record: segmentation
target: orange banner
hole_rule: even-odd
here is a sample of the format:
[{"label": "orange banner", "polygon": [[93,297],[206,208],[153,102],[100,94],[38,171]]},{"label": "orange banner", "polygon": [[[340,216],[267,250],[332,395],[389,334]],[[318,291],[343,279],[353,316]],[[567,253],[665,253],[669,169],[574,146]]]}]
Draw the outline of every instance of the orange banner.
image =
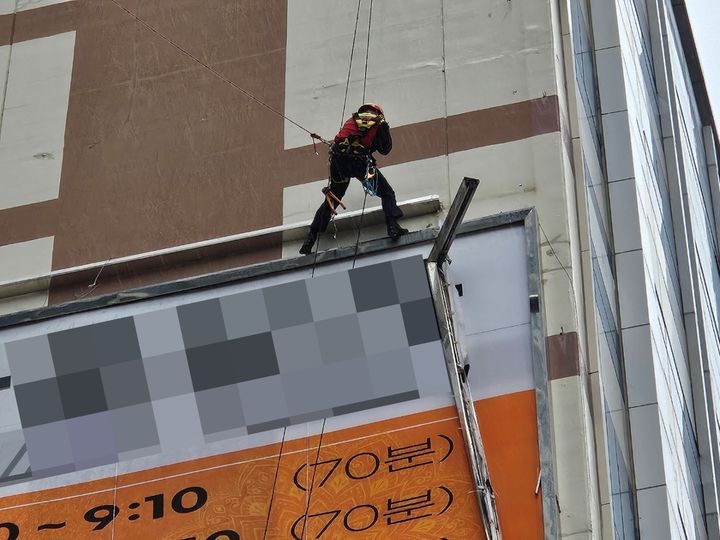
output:
[{"label": "orange banner", "polygon": [[[98,540],[115,539],[184,540],[339,539],[472,539],[485,537],[455,409],[451,407],[323,434],[319,452],[320,435],[181,463],[96,481],[10,497],[0,500],[0,540],[48,539]],[[501,523],[533,535],[522,538],[541,538],[542,524],[537,497],[530,491],[519,498],[507,490],[499,500]],[[536,458],[532,463],[510,463],[523,456],[498,447],[500,431],[485,442],[487,450],[498,457],[492,471],[496,488],[506,489],[503,476],[532,485]],[[517,414],[517,407],[505,397],[490,406],[488,424],[503,420],[496,415]],[[496,467],[509,459],[511,470]],[[521,454],[533,456],[532,449]],[[521,432],[534,426],[521,426]]]}]

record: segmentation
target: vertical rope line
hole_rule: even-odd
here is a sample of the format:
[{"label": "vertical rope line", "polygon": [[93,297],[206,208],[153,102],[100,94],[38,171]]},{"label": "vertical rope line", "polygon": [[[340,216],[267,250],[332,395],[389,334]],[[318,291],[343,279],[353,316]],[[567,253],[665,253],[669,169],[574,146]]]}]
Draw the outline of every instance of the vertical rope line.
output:
[{"label": "vertical rope line", "polygon": [[358,27],[360,9],[362,0],[358,0],[355,25],[353,35],[352,45],[351,49],[349,65],[343,104],[340,124],[341,128],[345,120],[345,113],[350,82],[353,59]]},{"label": "vertical rope line", "polygon": [[317,466],[318,462],[324,434],[326,423],[327,418],[325,417],[323,421],[320,435],[315,459],[314,463],[314,467],[312,477],[308,490],[307,503],[304,516],[305,516],[303,526],[303,538],[306,538],[308,520],[307,515],[308,515],[311,502],[312,491],[317,470]]},{"label": "vertical rope line", "polygon": [[278,458],[269,505],[268,509],[266,522],[263,536],[263,540],[266,539],[269,526],[270,517],[273,504],[276,487],[279,474],[280,464],[283,452],[286,434],[287,427],[283,427],[283,433]]},{"label": "vertical rope line", "polygon": [[352,268],[353,269],[355,268],[357,253],[358,253],[359,243],[364,212],[365,207],[368,193],[365,191],[364,199],[358,227],[358,231],[355,244],[355,248],[353,257]]},{"label": "vertical rope line", "polygon": [[450,159],[449,136],[448,111],[448,91],[447,76],[446,53],[445,15],[444,0],[441,0],[441,24],[442,46],[442,70],[443,74],[444,108],[445,145],[446,163],[446,170],[448,186],[448,200],[452,200],[452,194],[450,191]]},{"label": "vertical rope line", "polygon": [[[366,52],[363,85],[362,103],[365,103],[367,76],[370,41],[371,26],[372,18],[373,0],[370,0],[370,5],[368,21]],[[356,259],[359,247],[360,236],[368,192],[365,189],[363,204],[360,216],[357,235],[356,239],[352,265],[352,269],[354,269],[356,264]],[[370,169],[370,156],[368,156],[368,160],[365,177],[366,182],[368,178]]]},{"label": "vertical rope line", "polygon": [[[316,266],[317,256],[318,258],[318,253],[320,249],[320,242],[322,234],[322,233],[319,232],[317,238],[316,247],[313,261],[311,274],[311,278],[314,278],[314,274]],[[326,204],[325,202],[322,204]]]},{"label": "vertical rope line", "polygon": [[[117,505],[118,477],[118,470],[119,464],[116,460],[115,467],[115,481],[113,495],[113,506],[116,507]],[[114,540],[115,536],[115,522],[116,524],[115,518],[117,515],[113,517],[112,523],[111,536],[111,540]],[[114,514],[114,507],[113,512]]]},{"label": "vertical rope line", "polygon": [[370,39],[371,26],[373,5],[373,0],[370,0],[370,5],[368,21],[367,39],[366,52],[364,73],[363,88],[362,99],[362,103],[365,103],[366,89],[367,77]]}]

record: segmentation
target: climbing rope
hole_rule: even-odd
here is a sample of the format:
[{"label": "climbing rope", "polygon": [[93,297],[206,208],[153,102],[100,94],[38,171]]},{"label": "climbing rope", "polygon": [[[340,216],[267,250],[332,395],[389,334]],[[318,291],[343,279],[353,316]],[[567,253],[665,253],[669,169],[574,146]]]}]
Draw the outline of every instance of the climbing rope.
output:
[{"label": "climbing rope", "polygon": [[[359,245],[362,223],[368,194],[372,194],[373,196],[377,196],[377,175],[376,171],[373,175],[374,180],[371,182],[369,178],[371,167],[371,157],[368,155],[365,178],[362,183],[364,191],[364,198],[358,226],[352,265],[353,270],[355,267]],[[370,41],[370,35],[372,18],[373,0],[370,0],[370,5],[368,21],[367,40],[365,61],[363,85],[362,103],[365,103],[367,75]]]},{"label": "climbing rope", "polygon": [[[351,76],[360,15],[360,11],[362,0],[358,0],[350,54],[349,65],[347,74],[340,124],[340,129],[344,123]],[[365,60],[364,72],[362,101],[364,102],[365,97],[367,74],[368,57],[372,11],[372,0],[370,0],[370,12],[368,20],[368,31]],[[315,268],[320,247],[320,240],[323,234],[318,234],[311,272],[311,278],[314,277]],[[328,180],[327,187],[331,187],[332,181],[332,173],[329,156],[328,163]],[[332,215],[330,221],[335,228],[335,239],[337,236],[337,228],[335,224],[335,215]],[[367,169],[363,183],[364,187],[367,180]],[[356,242],[355,253],[357,252],[357,241],[359,241],[359,231],[358,238]],[[362,212],[364,212],[365,202],[364,202]],[[367,191],[366,189],[365,200],[367,199]],[[361,214],[360,223],[362,223],[362,213]],[[353,269],[355,262],[353,259]]]},{"label": "climbing rope", "polygon": [[[352,269],[356,268],[355,267],[357,254],[359,246],[360,236],[362,228],[362,224],[367,198],[369,192],[367,188],[365,188],[365,182],[368,182],[368,176],[370,172],[371,166],[371,159],[368,155],[366,169],[365,179],[363,183],[365,190],[364,198],[358,226],[358,230],[355,245],[352,264]],[[377,185],[377,180],[375,180],[375,185]],[[376,187],[375,189],[375,196],[376,194]]]}]

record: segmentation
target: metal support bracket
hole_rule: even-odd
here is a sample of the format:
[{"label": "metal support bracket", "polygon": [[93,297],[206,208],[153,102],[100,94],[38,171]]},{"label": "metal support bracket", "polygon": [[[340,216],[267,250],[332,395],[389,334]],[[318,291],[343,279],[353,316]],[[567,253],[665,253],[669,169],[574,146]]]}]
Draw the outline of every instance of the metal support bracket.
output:
[{"label": "metal support bracket", "polygon": [[454,316],[455,312],[446,270],[449,250],[463,217],[479,183],[478,179],[464,178],[436,240],[426,263],[433,301],[438,318],[446,363],[460,423],[473,476],[487,540],[498,540],[502,539],[494,492],[491,482],[478,421],[467,378],[467,356],[461,341],[459,328]]}]

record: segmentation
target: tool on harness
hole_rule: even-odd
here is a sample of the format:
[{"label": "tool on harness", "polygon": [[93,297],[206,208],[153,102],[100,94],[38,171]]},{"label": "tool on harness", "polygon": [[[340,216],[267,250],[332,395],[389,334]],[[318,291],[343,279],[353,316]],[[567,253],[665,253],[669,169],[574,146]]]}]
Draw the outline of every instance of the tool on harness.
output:
[{"label": "tool on harness", "polygon": [[331,146],[332,143],[316,133],[312,132],[314,133],[310,133],[311,141],[312,139],[313,148],[315,155],[319,155],[315,141],[318,140],[325,144],[329,146]]},{"label": "tool on harness", "polygon": [[378,196],[377,189],[378,191],[378,181],[376,173],[376,168],[372,161],[372,159],[368,156],[367,160],[366,173],[364,178],[361,183],[366,194],[373,196]]},{"label": "tool on harness", "polygon": [[338,205],[344,209],[347,209],[346,205],[333,193],[330,187],[327,186],[321,189],[324,195],[325,193],[326,202],[333,216],[337,214],[337,209]]}]

